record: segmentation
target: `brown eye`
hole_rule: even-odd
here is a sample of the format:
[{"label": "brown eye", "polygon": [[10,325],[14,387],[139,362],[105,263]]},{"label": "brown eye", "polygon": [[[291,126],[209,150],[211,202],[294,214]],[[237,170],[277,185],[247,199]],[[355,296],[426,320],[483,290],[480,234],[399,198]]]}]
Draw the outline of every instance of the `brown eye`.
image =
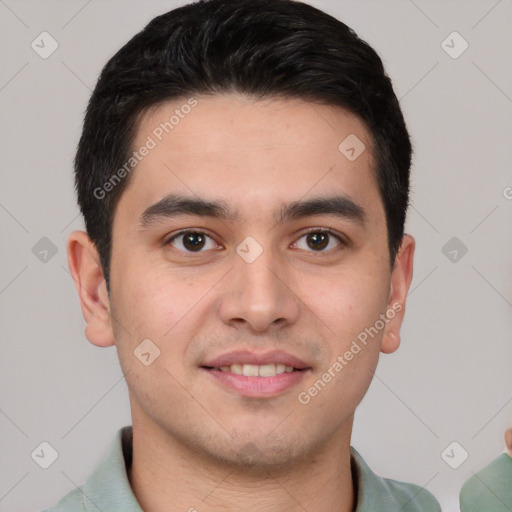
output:
[{"label": "brown eye", "polygon": [[[328,230],[315,230],[317,231],[312,231],[301,236],[299,239],[305,238],[306,242],[306,246],[300,247],[298,241],[296,244],[298,248],[308,250],[313,249],[314,252],[328,252],[324,249],[328,248],[328,250],[338,247],[344,244],[340,237]],[[332,242],[334,239],[337,243],[333,245]]]},{"label": "brown eye", "polygon": [[[165,245],[171,245],[184,252],[201,252],[205,247],[208,249],[212,249],[217,246],[211,237],[202,232],[196,231],[184,231],[174,236],[167,241]],[[206,247],[208,244],[208,240],[212,241],[210,247]]]}]

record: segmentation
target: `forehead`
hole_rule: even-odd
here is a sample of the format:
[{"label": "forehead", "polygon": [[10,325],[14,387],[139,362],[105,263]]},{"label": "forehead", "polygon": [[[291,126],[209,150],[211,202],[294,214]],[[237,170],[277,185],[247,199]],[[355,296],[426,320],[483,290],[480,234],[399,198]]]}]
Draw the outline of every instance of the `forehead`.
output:
[{"label": "forehead", "polygon": [[371,135],[362,121],[354,115],[338,107],[317,104],[302,100],[276,98],[260,100],[234,94],[188,98],[165,103],[151,109],[142,116],[132,146],[133,151],[145,154],[136,165],[127,188],[121,197],[120,203],[130,204],[131,211],[140,213],[169,194],[189,195],[211,200],[223,200],[238,212],[238,219],[244,221],[267,213],[275,218],[275,205],[296,201],[301,198],[343,194],[366,204],[366,209],[382,214],[382,206],[378,193],[375,176]]}]

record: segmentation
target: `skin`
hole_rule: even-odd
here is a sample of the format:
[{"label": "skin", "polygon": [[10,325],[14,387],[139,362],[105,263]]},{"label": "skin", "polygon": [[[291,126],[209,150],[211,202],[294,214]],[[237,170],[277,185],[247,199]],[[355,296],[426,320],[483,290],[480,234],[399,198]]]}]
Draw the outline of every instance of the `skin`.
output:
[{"label": "skin", "polygon": [[[380,354],[398,350],[406,299],[413,272],[414,238],[406,234],[391,272],[384,209],[378,192],[369,132],[358,118],[337,107],[286,99],[258,101],[239,95],[198,96],[198,105],[138,164],[114,214],[110,297],[107,293],[96,249],[83,231],[73,231],[68,240],[68,259],[87,325],[85,333],[90,342],[99,347],[116,346],[129,391],[134,434],[133,463],[128,476],[137,499],[146,511],[220,510],[295,511],[352,511],[355,506],[349,448],[355,409],[368,389]],[[249,348],[259,352],[280,348],[299,357],[311,367],[297,386],[271,398],[249,398],[221,386],[200,364],[230,350]],[[190,215],[162,220],[146,231],[137,226],[141,212],[171,192],[211,199],[222,199],[243,214],[239,223]],[[285,202],[335,194],[346,194],[365,209],[368,220],[365,228],[349,220],[321,215],[275,225],[274,215]],[[349,348],[353,340],[396,303],[402,308],[307,406],[297,400],[298,393],[308,389]],[[168,119],[185,101],[173,101],[153,109],[142,118],[133,147],[140,147],[158,124]],[[184,228],[200,230],[211,236],[202,251],[186,258],[182,237],[165,246],[171,235]],[[307,228],[332,228],[349,243],[341,246],[334,236],[322,253],[308,243]],[[349,134],[356,134],[367,148],[355,161],[349,161],[337,148]],[[147,337],[162,351],[150,366],[144,366],[132,352]],[[235,252],[238,245],[250,235],[264,250],[256,260],[249,264]],[[243,457],[249,442],[254,455],[252,462]]]}]

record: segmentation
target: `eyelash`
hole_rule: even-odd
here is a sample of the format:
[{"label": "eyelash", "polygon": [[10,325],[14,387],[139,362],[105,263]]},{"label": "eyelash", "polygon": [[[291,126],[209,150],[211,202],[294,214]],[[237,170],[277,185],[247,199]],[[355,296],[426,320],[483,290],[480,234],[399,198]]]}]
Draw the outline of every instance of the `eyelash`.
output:
[{"label": "eyelash", "polygon": [[[340,245],[334,248],[327,251],[323,250],[319,251],[306,251],[308,252],[321,254],[325,253],[329,253],[336,250],[347,246],[347,243],[335,231],[330,228],[311,228],[311,229],[301,234],[301,236],[296,240],[298,240],[307,235],[313,233],[328,234],[333,237],[337,239],[340,243]],[[178,232],[168,239],[164,244],[166,246],[171,245],[172,242],[179,237],[190,233],[194,233],[198,234],[203,235],[214,240],[210,235],[203,231],[194,229],[187,229]],[[195,256],[196,254],[200,254],[206,251],[200,251],[196,252],[192,251],[183,251],[179,249],[175,249],[179,252],[183,253],[187,255]]]}]

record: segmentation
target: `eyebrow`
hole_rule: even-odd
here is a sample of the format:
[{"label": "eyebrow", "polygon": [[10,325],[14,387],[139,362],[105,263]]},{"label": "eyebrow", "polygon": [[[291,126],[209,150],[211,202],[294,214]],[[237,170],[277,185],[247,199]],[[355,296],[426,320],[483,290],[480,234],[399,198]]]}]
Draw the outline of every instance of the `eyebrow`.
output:
[{"label": "eyebrow", "polygon": [[[242,218],[241,212],[237,209],[233,209],[223,200],[208,200],[196,197],[173,194],[169,194],[148,208],[140,215],[139,224],[142,229],[147,229],[154,224],[166,219],[185,215],[214,218],[230,222],[240,222]],[[283,205],[280,210],[274,218],[277,224],[314,216],[326,215],[350,221],[364,227],[368,220],[368,215],[362,206],[346,195],[335,195],[337,196],[321,197],[304,200],[294,201]]]}]

